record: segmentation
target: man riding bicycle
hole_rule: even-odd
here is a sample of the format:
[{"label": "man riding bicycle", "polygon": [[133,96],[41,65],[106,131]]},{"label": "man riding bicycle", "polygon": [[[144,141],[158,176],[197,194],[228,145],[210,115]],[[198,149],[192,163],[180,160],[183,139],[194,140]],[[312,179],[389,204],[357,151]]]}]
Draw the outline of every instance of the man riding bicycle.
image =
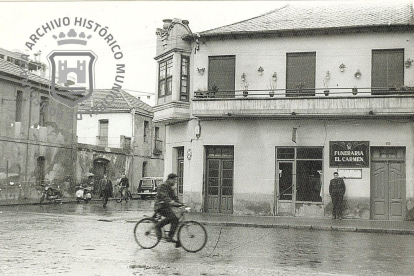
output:
[{"label": "man riding bicycle", "polygon": [[123,174],[119,183],[120,188],[122,192],[122,194],[123,196],[128,197],[129,191],[129,181],[125,174]]},{"label": "man riding bicycle", "polygon": [[173,206],[179,206],[183,203],[178,202],[178,198],[174,191],[173,187],[177,180],[177,175],[173,173],[168,175],[167,180],[158,187],[157,190],[156,201],[154,206],[154,210],[158,213],[164,217],[164,218],[156,224],[157,235],[161,238],[161,228],[171,223],[171,226],[167,241],[174,242],[179,246],[177,242],[173,238],[175,232],[179,222],[179,220],[171,208]]}]

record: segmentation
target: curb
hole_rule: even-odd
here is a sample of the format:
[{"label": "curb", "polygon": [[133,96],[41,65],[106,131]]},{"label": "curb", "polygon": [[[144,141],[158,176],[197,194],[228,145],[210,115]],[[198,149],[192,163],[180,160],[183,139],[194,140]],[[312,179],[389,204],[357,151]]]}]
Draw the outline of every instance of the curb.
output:
[{"label": "curb", "polygon": [[330,231],[350,232],[369,233],[382,233],[387,234],[410,235],[414,235],[414,230],[391,229],[371,228],[361,228],[349,226],[331,226],[309,225],[305,225],[283,224],[259,224],[247,223],[225,222],[213,222],[201,221],[199,222],[205,225],[219,226],[238,227],[245,227],[268,228],[295,229],[299,230]]}]

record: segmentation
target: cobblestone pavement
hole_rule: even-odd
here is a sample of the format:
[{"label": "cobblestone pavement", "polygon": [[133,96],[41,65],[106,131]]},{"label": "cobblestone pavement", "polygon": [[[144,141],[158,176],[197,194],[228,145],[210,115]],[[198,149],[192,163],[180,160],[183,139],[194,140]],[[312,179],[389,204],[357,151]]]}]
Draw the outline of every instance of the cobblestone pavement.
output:
[{"label": "cobblestone pavement", "polygon": [[140,249],[133,238],[134,218],[138,219],[151,213],[150,209],[142,210],[135,202],[118,204],[111,201],[105,211],[99,203],[89,204],[72,204],[37,206],[0,207],[0,275],[151,275],[232,275],[412,275],[414,252],[414,236],[327,231],[314,231],[291,229],[272,228],[230,227],[207,225],[209,240],[205,248],[197,253],[189,253],[168,243],[161,243],[152,250]]}]

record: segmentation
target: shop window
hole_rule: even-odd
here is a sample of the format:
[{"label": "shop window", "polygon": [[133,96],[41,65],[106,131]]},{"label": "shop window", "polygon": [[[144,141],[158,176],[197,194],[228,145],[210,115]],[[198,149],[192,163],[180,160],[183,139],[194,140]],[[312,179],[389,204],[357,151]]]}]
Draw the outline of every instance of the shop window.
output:
[{"label": "shop window", "polygon": [[315,83],[316,61],[316,52],[302,52],[300,53],[287,53],[286,60],[287,60],[286,67],[286,96],[290,97],[301,96],[315,96]]},{"label": "shop window", "polygon": [[293,148],[278,148],[277,151],[277,159],[294,159],[295,157],[295,149]]},{"label": "shop window", "polygon": [[159,98],[164,97],[170,95],[172,95],[172,76],[173,58],[171,57],[159,63],[159,72],[158,81],[159,79],[158,88],[158,94]]},{"label": "shop window", "polygon": [[15,121],[17,122],[21,122],[22,112],[23,94],[23,92],[21,91],[17,91],[16,98],[16,106]]},{"label": "shop window", "polygon": [[387,49],[383,50],[373,50],[372,53],[371,82],[373,96],[374,95],[381,95],[393,93],[400,88],[404,86],[404,49]]},{"label": "shop window", "polygon": [[222,91],[220,93],[216,93],[215,96],[216,98],[221,96],[224,97],[234,97],[235,83],[235,56],[209,56],[208,79],[208,90]]},{"label": "shop window", "polygon": [[190,79],[189,70],[189,57],[183,56],[182,55],[181,62],[181,74],[180,93],[180,100],[183,101],[189,101],[189,77]]},{"label": "shop window", "polygon": [[[310,202],[322,202],[322,197],[321,193],[322,187],[322,181],[321,177],[323,168],[323,164],[322,160],[323,156],[323,148],[309,147],[300,147],[298,148],[277,148],[277,169],[279,174],[278,178],[279,186],[279,194],[278,196],[280,200],[292,200]],[[295,191],[293,191],[292,187],[296,187]]]}]

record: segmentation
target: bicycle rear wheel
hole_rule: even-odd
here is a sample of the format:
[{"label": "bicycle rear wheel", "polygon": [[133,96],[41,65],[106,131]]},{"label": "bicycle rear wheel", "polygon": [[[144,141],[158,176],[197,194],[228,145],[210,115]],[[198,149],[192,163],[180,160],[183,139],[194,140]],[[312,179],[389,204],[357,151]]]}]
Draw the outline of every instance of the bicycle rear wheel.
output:
[{"label": "bicycle rear wheel", "polygon": [[115,198],[116,202],[119,203],[122,201],[122,195],[121,191],[120,191],[116,193]]},{"label": "bicycle rear wheel", "polygon": [[146,249],[150,249],[154,247],[159,243],[160,239],[157,234],[155,228],[156,222],[154,219],[150,218],[145,218],[141,220],[135,225],[134,232],[134,237],[136,241],[140,247]]},{"label": "bicycle rear wheel", "polygon": [[181,244],[181,245],[186,251],[195,253],[199,251],[206,245],[207,241],[207,233],[203,225],[195,221],[184,221],[178,230],[178,240]]}]

